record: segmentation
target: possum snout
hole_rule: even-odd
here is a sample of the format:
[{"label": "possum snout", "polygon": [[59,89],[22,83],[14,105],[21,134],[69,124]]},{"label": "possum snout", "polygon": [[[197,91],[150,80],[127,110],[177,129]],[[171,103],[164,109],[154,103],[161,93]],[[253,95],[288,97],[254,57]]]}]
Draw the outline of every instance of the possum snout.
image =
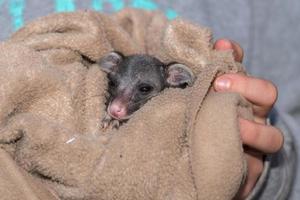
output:
[{"label": "possum snout", "polygon": [[110,116],[115,119],[122,120],[120,119],[125,119],[127,116],[127,106],[124,104],[125,103],[117,99],[116,99],[112,101],[109,105],[107,109],[107,111]]}]

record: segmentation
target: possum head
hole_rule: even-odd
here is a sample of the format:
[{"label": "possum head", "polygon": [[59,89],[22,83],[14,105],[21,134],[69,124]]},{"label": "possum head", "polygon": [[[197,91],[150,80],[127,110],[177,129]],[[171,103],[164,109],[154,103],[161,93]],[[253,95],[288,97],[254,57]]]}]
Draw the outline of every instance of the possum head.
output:
[{"label": "possum head", "polygon": [[117,52],[111,52],[102,58],[99,62],[99,64],[104,72],[108,73],[109,85],[108,89],[109,95],[107,110],[108,115],[113,118],[120,121],[128,119],[130,115],[144,105],[148,100],[157,95],[164,89],[167,87],[184,87],[192,84],[194,80],[194,76],[191,70],[183,64],[174,63],[166,65],[155,57],[144,54],[140,54],[125,56]]}]

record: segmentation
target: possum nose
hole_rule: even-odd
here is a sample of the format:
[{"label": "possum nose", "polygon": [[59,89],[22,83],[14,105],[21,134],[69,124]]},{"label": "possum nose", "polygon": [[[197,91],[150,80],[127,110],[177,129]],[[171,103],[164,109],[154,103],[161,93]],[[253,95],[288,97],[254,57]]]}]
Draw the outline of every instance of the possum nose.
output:
[{"label": "possum nose", "polygon": [[123,102],[118,101],[114,101],[109,105],[108,110],[108,112],[110,116],[116,119],[121,119],[125,117],[126,117],[127,113],[127,111],[126,107]]}]

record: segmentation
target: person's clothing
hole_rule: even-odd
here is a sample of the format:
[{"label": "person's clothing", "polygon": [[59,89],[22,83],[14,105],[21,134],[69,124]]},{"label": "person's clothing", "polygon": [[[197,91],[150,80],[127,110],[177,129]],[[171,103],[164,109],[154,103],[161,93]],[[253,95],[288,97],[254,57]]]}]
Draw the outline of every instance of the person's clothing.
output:
[{"label": "person's clothing", "polygon": [[[38,17],[46,15],[55,11],[71,11],[77,9],[94,9],[109,12],[115,11],[127,6],[148,9],[161,10],[170,18],[177,16],[183,17],[195,23],[212,28],[215,38],[229,38],[241,44],[245,51],[245,57],[244,62],[250,74],[271,80],[278,86],[279,96],[276,106],[276,111],[272,112],[271,119],[272,123],[281,128],[285,135],[285,143],[282,151],[266,158],[265,169],[256,186],[248,198],[261,200],[280,199],[299,199],[300,193],[300,175],[297,171],[296,160],[300,160],[296,155],[296,150],[299,150],[300,135],[296,132],[300,129],[300,87],[298,87],[298,79],[300,71],[297,67],[300,62],[300,57],[298,51],[300,47],[300,42],[297,38],[300,34],[300,28],[299,24],[300,18],[300,1],[286,0],[267,0],[263,1],[257,0],[248,1],[230,0],[219,1],[215,0],[94,0],[87,1],[81,0],[70,0],[60,1],[46,0],[42,1],[34,0],[0,0],[0,40],[4,40],[16,29],[20,27],[25,23]],[[293,179],[294,183],[292,188]]]}]

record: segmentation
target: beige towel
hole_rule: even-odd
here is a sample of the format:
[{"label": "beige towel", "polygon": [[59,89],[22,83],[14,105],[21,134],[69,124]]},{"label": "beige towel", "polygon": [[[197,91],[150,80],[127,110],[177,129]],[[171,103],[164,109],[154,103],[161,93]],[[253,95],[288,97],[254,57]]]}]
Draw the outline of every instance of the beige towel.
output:
[{"label": "beige towel", "polygon": [[[0,44],[0,154],[0,199],[47,200],[56,199],[121,200],[125,199],[186,200],[202,200],[232,199],[243,182],[247,169],[239,133],[238,116],[251,117],[251,105],[236,94],[215,93],[210,89],[213,79],[221,73],[242,71],[241,65],[235,62],[231,52],[218,52],[212,49],[211,31],[180,19],[169,21],[160,13],[128,9],[112,15],[88,11],[56,14],[41,18],[27,25],[14,34],[10,39]],[[117,130],[102,131],[100,127],[105,111],[107,80],[106,76],[94,62],[111,50],[119,51],[126,55],[137,53],[147,53],[167,62],[173,61],[185,64],[193,70],[197,78],[194,86],[184,89],[167,89],[158,96],[152,99]]]}]

